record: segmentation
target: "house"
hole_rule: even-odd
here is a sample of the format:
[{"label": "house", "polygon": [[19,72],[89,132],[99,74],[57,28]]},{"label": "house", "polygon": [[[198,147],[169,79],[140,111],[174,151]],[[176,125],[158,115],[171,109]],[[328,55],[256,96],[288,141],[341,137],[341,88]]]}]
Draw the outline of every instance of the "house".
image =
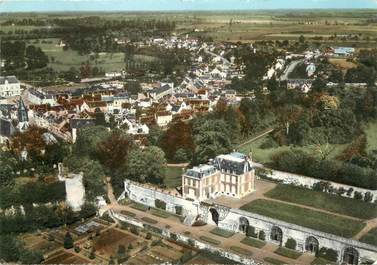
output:
[{"label": "house", "polygon": [[338,47],[334,49],[334,55],[337,56],[344,56],[349,57],[347,56],[352,56],[355,51],[355,48],[351,47]]},{"label": "house", "polygon": [[313,80],[311,79],[291,79],[287,81],[287,89],[297,89],[305,93],[309,92],[312,86]]},{"label": "house", "polygon": [[173,93],[173,88],[169,85],[165,84],[167,85],[161,86],[159,88],[155,88],[150,91],[149,92],[149,96],[155,100],[157,100],[157,101],[168,95],[174,94]]},{"label": "house", "polygon": [[166,126],[172,121],[173,117],[171,112],[165,111],[160,111],[155,114],[156,124],[161,127],[165,127]]},{"label": "house", "polygon": [[17,96],[21,95],[21,84],[19,80],[14,76],[0,76],[0,97],[4,97],[5,98]]},{"label": "house", "polygon": [[55,99],[54,95],[52,95],[45,93],[44,92],[32,89],[29,89],[27,92],[27,98],[32,104],[39,105],[44,105],[44,104],[52,106],[56,105],[57,103]]},{"label": "house", "polygon": [[252,162],[250,158],[243,154],[234,152],[230,154],[222,155],[217,156],[214,160],[205,165],[200,165],[187,170],[182,177],[182,189],[183,197],[201,201],[204,200],[224,195],[236,198],[242,198],[255,190],[255,171],[252,166]]}]

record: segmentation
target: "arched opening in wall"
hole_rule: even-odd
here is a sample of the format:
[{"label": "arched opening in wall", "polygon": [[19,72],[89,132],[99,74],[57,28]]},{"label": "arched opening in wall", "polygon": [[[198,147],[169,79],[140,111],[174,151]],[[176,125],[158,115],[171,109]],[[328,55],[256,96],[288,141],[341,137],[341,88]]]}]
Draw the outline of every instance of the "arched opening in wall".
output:
[{"label": "arched opening in wall", "polygon": [[244,217],[240,217],[239,220],[239,230],[245,233],[246,233],[249,226],[249,222],[247,218]]},{"label": "arched opening in wall", "polygon": [[343,263],[347,264],[358,265],[359,261],[359,254],[358,252],[355,248],[351,247],[347,247],[349,248],[345,248],[343,252]]},{"label": "arched opening in wall", "polygon": [[283,233],[281,229],[282,228],[280,228],[276,226],[274,226],[271,230],[270,239],[273,241],[279,242],[280,246],[282,243]]},{"label": "arched opening in wall", "polygon": [[318,240],[314,237],[313,236],[309,236],[306,240],[305,245],[305,250],[313,254],[316,254],[318,252],[319,248],[319,244]]},{"label": "arched opening in wall", "polygon": [[218,225],[219,219],[219,214],[217,210],[213,208],[212,208],[208,211],[210,211],[212,218],[212,220],[216,223],[214,224]]}]

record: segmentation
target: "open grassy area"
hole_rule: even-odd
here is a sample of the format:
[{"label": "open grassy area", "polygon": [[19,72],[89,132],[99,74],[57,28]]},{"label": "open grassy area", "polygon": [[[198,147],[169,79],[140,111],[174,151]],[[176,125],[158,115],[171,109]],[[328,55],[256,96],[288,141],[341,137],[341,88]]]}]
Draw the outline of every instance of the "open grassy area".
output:
[{"label": "open grassy area", "polygon": [[274,258],[269,257],[265,257],[267,258],[264,258],[264,261],[268,262],[269,264],[278,265],[282,265],[286,264],[285,262]]},{"label": "open grassy area", "polygon": [[233,236],[234,234],[234,232],[229,231],[216,227],[216,228],[210,231],[210,233],[214,234],[221,237],[228,238]]},{"label": "open grassy area", "polygon": [[[238,150],[243,153],[248,154],[252,152],[254,160],[261,163],[266,164],[272,162],[272,156],[277,153],[289,150],[294,147],[286,146],[281,146],[274,148],[270,148],[264,149],[260,147],[264,142],[268,140],[268,136],[265,136],[251,143],[244,145]],[[347,146],[347,144],[338,144],[334,145],[328,145],[331,151],[328,158],[331,159],[337,157]],[[318,150],[318,146],[310,145],[302,147],[295,146],[294,149],[296,150],[300,149],[306,152],[314,154]]]},{"label": "open grassy area", "polygon": [[165,173],[164,184],[165,184],[167,188],[174,188],[178,187],[182,185],[182,179],[181,177],[183,172],[183,168],[177,167],[166,167],[165,169]]},{"label": "open grassy area", "polygon": [[375,204],[349,198],[345,198],[340,196],[328,194],[328,193],[314,191],[307,189],[286,185],[280,184],[273,189],[267,192],[265,196],[276,199],[294,203],[301,204],[338,213],[355,217],[363,219],[371,219],[377,217],[377,205]]},{"label": "open grassy area", "polygon": [[246,237],[240,242],[243,244],[258,248],[261,248],[265,246],[266,244],[265,242],[260,240],[248,237]]},{"label": "open grassy area", "polygon": [[359,232],[365,225],[365,224],[360,221],[350,219],[329,214],[282,203],[260,199],[242,206],[241,209],[247,211],[273,218],[309,228],[344,237],[350,238]]},{"label": "open grassy area", "polygon": [[292,259],[296,259],[302,255],[302,253],[286,248],[282,247],[279,247],[275,252],[276,254],[287,257]]},{"label": "open grassy area", "polygon": [[375,228],[371,230],[365,235],[360,239],[360,241],[365,243],[377,246],[377,228]]},{"label": "open grassy area", "polygon": [[208,243],[215,245],[220,245],[221,243],[221,242],[212,238],[204,236],[200,236],[200,239]]},{"label": "open grassy area", "polygon": [[375,122],[370,122],[364,127],[364,131],[366,135],[367,139],[367,144],[366,151],[369,152],[373,150],[377,150],[377,121],[373,121]]}]

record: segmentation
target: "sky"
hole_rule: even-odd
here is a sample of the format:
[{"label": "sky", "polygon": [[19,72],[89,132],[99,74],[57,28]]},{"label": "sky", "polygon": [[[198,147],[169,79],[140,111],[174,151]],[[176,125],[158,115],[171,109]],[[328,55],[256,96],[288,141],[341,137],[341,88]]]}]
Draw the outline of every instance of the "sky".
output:
[{"label": "sky", "polygon": [[377,8],[377,0],[0,0],[0,12],[36,12],[59,11],[171,11],[194,10],[246,10],[269,9],[324,9],[333,8],[337,9],[360,8]]}]

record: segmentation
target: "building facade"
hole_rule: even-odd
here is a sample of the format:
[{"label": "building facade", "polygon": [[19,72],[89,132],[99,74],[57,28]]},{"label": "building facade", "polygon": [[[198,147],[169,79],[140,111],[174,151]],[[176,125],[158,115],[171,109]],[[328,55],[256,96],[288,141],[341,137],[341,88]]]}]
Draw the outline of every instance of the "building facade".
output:
[{"label": "building facade", "polygon": [[226,155],[220,155],[206,165],[202,165],[189,169],[182,177],[182,189],[183,197],[201,201],[223,195],[237,198],[241,198],[255,190],[255,172],[252,166],[252,162],[250,158],[243,154],[234,152]]},{"label": "building facade", "polygon": [[0,76],[0,97],[8,98],[9,97],[17,96],[21,95],[21,84],[19,80],[14,76]]}]

